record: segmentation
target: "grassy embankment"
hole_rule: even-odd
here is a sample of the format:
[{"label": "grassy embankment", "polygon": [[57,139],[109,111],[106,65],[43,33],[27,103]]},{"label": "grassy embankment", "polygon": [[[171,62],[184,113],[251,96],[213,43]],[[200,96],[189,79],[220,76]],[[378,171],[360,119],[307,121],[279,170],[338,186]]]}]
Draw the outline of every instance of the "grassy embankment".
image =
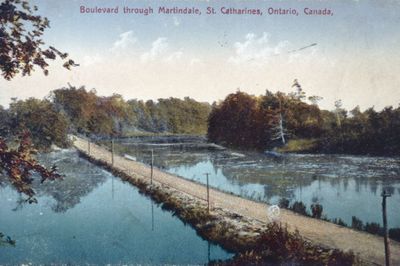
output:
[{"label": "grassy embankment", "polygon": [[223,262],[211,262],[217,265],[242,265],[246,264],[261,265],[268,263],[288,263],[322,265],[354,265],[358,260],[353,253],[340,251],[317,246],[306,240],[297,232],[289,232],[286,226],[278,223],[272,223],[265,225],[234,213],[230,213],[226,210],[213,209],[208,213],[206,204],[202,202],[162,184],[153,184],[136,176],[117,170],[104,161],[94,159],[83,153],[79,154],[93,163],[106,169],[122,179],[136,186],[140,192],[148,196],[154,201],[162,206],[162,208],[171,211],[184,222],[193,227],[202,238],[220,245],[227,250],[236,253],[233,259]]}]

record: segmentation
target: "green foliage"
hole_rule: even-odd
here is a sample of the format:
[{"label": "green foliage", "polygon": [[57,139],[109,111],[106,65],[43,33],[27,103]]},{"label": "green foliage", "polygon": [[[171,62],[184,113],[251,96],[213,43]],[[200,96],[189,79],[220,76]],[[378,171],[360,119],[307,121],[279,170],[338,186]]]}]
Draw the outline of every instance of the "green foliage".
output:
[{"label": "green foliage", "polygon": [[312,244],[301,237],[298,231],[294,232],[290,232],[286,227],[276,223],[269,223],[265,232],[262,233],[253,249],[238,253],[234,257],[234,258],[225,262],[212,262],[211,265],[286,265],[341,265],[354,265],[359,260],[352,252],[343,252],[339,250],[326,249]]},{"label": "green foliage", "polygon": [[372,234],[382,234],[383,230],[384,229],[380,227],[379,223],[375,223],[374,222],[370,223],[366,223],[364,228],[364,232],[365,231]]},{"label": "green foliage", "polygon": [[276,150],[279,152],[307,152],[314,151],[317,147],[317,140],[315,139],[290,139],[286,145],[281,147]]},{"label": "green foliage", "polygon": [[323,211],[323,206],[320,204],[313,204],[311,205],[312,217],[314,218],[321,219]]},{"label": "green foliage", "polygon": [[290,201],[286,198],[282,198],[279,200],[279,204],[278,204],[280,208],[283,208],[288,209],[289,207],[289,205]]},{"label": "green foliage", "polygon": [[33,142],[38,148],[47,148],[53,143],[61,147],[65,147],[68,145],[67,138],[67,132],[68,124],[65,116],[57,111],[49,100],[41,100],[30,98],[29,99],[22,101],[23,100],[11,102],[9,110],[11,132],[12,132],[14,136],[27,129],[32,134]]},{"label": "green foliage", "polygon": [[342,117],[340,126],[333,122],[327,129],[319,142],[319,149],[324,152],[351,153],[355,154],[390,155],[395,155],[400,153],[400,143],[399,139],[400,133],[400,107],[396,109],[392,107],[388,107],[377,113],[372,107],[363,112],[357,107],[350,111],[351,117]]},{"label": "green foliage", "polygon": [[51,180],[60,179],[61,177],[57,172],[55,165],[49,170],[40,165],[33,156],[37,152],[32,146],[29,132],[25,132],[20,136],[19,143],[19,147],[16,149],[10,149],[4,140],[0,138],[0,172],[5,172],[10,180],[12,185],[16,188],[18,192],[22,193],[28,196],[26,202],[33,203],[38,201],[34,198],[35,192],[31,187],[32,180],[31,176],[32,172],[38,173],[41,177],[41,184],[46,180]]},{"label": "green foliage", "polygon": [[101,97],[97,95],[95,90],[88,91],[83,87],[77,88],[71,87],[69,88],[64,88],[53,91],[51,97],[57,110],[62,113],[66,114],[70,121],[70,131],[79,133],[100,136],[124,136],[129,135],[133,132],[164,132],[186,134],[204,134],[207,129],[207,118],[211,109],[208,103],[201,103],[187,97],[183,100],[175,98],[164,99],[160,99],[156,102],[150,100],[145,102],[136,100],[125,101],[122,96],[117,94],[107,97]]},{"label": "green foliage", "polygon": [[51,46],[45,48],[43,44],[42,36],[45,30],[50,27],[49,20],[45,17],[35,14],[38,9],[36,6],[32,6],[28,1],[16,0],[5,0],[0,5],[0,69],[4,78],[9,80],[22,71],[22,75],[29,75],[33,71],[35,66],[40,67],[46,76],[48,73],[48,65],[47,60],[54,60],[57,56],[64,61],[64,67],[68,69],[75,64],[73,60],[67,58],[68,54],[60,52],[55,48]]},{"label": "green foliage", "polygon": [[335,102],[335,111],[320,110],[317,104],[319,97],[315,96],[310,97],[311,104],[304,102],[304,92],[296,81],[295,84],[296,92],[287,95],[281,92],[273,93],[267,91],[265,95],[256,97],[240,92],[228,95],[222,103],[214,104],[208,120],[208,137],[211,141],[240,148],[263,150],[281,146],[283,144],[287,144],[280,148],[280,152],[298,152],[302,151],[313,152],[385,155],[400,155],[400,108],[388,107],[377,113],[373,108],[368,109],[362,113],[358,106],[349,112],[342,108],[341,100]]},{"label": "green foliage", "polygon": [[389,237],[399,242],[400,242],[400,228],[393,228],[389,230]]},{"label": "green foliage", "polygon": [[351,227],[357,230],[362,231],[364,227],[363,224],[363,222],[361,220],[354,216],[352,216],[352,222]]},{"label": "green foliage", "polygon": [[[218,104],[214,105],[208,121],[208,137],[212,141],[243,148],[263,149],[278,145],[277,139],[280,141],[282,134],[294,139],[301,138],[317,137],[321,135],[322,121],[321,112],[317,106],[308,104],[301,101],[302,97],[297,96],[297,94],[286,95],[280,92],[274,94],[268,91],[264,96],[255,97],[242,92],[228,95],[224,101]],[[279,128],[281,123],[284,128]]]},{"label": "green foliage", "polygon": [[74,132],[83,133],[88,133],[88,123],[92,116],[95,111],[96,103],[97,96],[95,91],[87,92],[83,86],[78,89],[74,87],[70,88],[65,88],[54,90],[51,94],[51,98],[53,103],[55,107],[59,112],[64,114],[68,117],[70,130]]},{"label": "green foliage", "polygon": [[198,102],[186,96],[183,100],[175,98],[161,99],[156,102],[150,100],[145,102],[134,100],[127,101],[133,111],[134,115],[132,126],[134,128],[150,132],[164,132],[186,134],[205,134],[207,130],[207,119],[211,109],[209,104]]},{"label": "green foliage", "polygon": [[332,222],[341,226],[348,227],[348,225],[340,218],[338,219],[336,218],[332,220]]},{"label": "green foliage", "polygon": [[266,141],[265,135],[269,133],[264,129],[268,127],[267,123],[263,124],[261,122],[263,116],[267,118],[269,114],[261,112],[259,100],[254,97],[242,92],[236,92],[238,93],[228,95],[224,101],[218,105],[214,105],[208,120],[208,138],[212,141],[234,146],[252,148],[254,148],[265,145]]},{"label": "green foliage", "polygon": [[0,136],[6,137],[9,135],[10,131],[10,116],[8,111],[1,106],[0,107]]},{"label": "green foliage", "polygon": [[297,213],[307,216],[308,216],[308,214],[306,210],[306,207],[303,202],[295,201],[297,202],[294,202],[290,209]]}]

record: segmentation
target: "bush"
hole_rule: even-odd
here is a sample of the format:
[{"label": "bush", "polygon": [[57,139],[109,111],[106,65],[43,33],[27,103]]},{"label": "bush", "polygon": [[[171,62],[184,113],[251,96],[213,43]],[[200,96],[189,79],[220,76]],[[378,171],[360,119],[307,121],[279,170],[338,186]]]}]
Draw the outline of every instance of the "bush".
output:
[{"label": "bush", "polygon": [[361,220],[354,216],[352,216],[352,223],[351,227],[354,229],[361,231],[362,231],[364,227],[363,226],[363,222]]},{"label": "bush", "polygon": [[383,232],[383,227],[382,229],[378,223],[371,222],[373,223],[366,223],[364,230],[369,233],[374,234],[382,234]]},{"label": "bush", "polygon": [[269,223],[266,230],[260,236],[254,248],[237,254],[232,259],[222,262],[212,262],[208,265],[236,265],[310,265],[354,265],[358,259],[352,252],[345,252],[335,249],[327,249],[313,245],[300,236],[298,231],[292,232],[288,231],[287,227],[276,223]]},{"label": "bush", "polygon": [[303,202],[295,201],[297,202],[294,202],[291,208],[291,210],[292,210],[297,213],[304,215],[306,215],[307,217],[308,214],[306,210],[306,207]]},{"label": "bush", "polygon": [[289,205],[290,201],[286,198],[282,198],[280,199],[278,204],[280,208],[283,208],[288,209],[289,207]]},{"label": "bush", "polygon": [[389,229],[389,237],[392,239],[400,242],[400,228],[391,228],[393,229]]},{"label": "bush", "polygon": [[312,216],[313,218],[317,218],[320,219],[322,215],[323,210],[323,206],[320,204],[313,204],[311,206]]},{"label": "bush", "polygon": [[336,219],[332,220],[332,222],[341,226],[348,227],[348,225],[340,218],[334,218]]}]

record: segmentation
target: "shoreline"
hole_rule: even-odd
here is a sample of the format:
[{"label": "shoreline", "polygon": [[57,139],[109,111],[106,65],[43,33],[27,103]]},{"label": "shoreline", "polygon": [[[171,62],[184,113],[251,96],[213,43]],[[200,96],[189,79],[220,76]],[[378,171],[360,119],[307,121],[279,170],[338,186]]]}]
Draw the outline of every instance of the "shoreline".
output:
[{"label": "shoreline", "polygon": [[[266,204],[258,203],[232,195],[211,189],[211,211],[208,215],[205,198],[205,186],[159,171],[161,170],[155,169],[154,182],[151,186],[149,180],[150,168],[146,165],[136,162],[129,161],[117,155],[114,156],[115,163],[114,168],[111,164],[111,153],[95,144],[91,144],[91,155],[86,154],[87,141],[78,138],[74,144],[83,156],[117,175],[136,186],[145,194],[149,195],[155,201],[162,204],[167,209],[171,210],[180,217],[182,221],[188,223],[195,228],[199,235],[212,242],[219,244],[227,250],[236,252],[247,250],[254,245],[260,235],[268,227],[268,219],[266,215]],[[286,210],[281,210],[281,220],[286,223],[289,231],[294,233],[297,229],[301,236],[312,245],[323,249],[340,250],[347,252],[351,250],[364,262],[368,264],[382,264],[384,260],[383,242],[382,238],[353,230],[320,220],[302,216]],[[392,259],[394,263],[400,262],[400,244],[391,240],[392,250]],[[167,182],[163,184],[158,182],[160,178]],[[358,243],[365,243],[361,248]]]}]

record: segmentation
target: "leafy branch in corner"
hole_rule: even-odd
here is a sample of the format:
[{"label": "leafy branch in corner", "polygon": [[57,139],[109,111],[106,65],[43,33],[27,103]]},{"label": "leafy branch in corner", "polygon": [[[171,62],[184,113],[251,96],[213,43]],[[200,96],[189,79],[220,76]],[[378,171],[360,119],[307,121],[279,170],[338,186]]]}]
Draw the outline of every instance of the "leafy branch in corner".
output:
[{"label": "leafy branch in corner", "polygon": [[57,169],[54,164],[50,170],[38,163],[34,156],[37,152],[33,147],[29,131],[24,131],[19,138],[19,147],[16,149],[10,149],[4,139],[0,138],[0,169],[6,173],[12,185],[16,188],[18,192],[23,193],[29,197],[25,200],[30,203],[38,203],[35,197],[35,192],[32,188],[31,185],[33,181],[32,174],[34,172],[38,173],[41,177],[41,183],[48,179],[49,180],[62,179],[61,175],[57,173]]},{"label": "leafy branch in corner", "polygon": [[63,66],[68,69],[74,66],[78,66],[74,61],[68,58],[68,54],[61,52],[52,46],[44,47],[42,36],[45,30],[50,27],[49,20],[45,17],[34,14],[38,10],[37,6],[31,7],[28,1],[16,0],[7,0],[0,4],[0,70],[3,76],[6,80],[10,80],[16,75],[21,72],[23,76],[31,74],[35,66],[41,67],[45,75],[48,75],[48,64],[47,60],[53,60],[59,57],[64,61]]}]

